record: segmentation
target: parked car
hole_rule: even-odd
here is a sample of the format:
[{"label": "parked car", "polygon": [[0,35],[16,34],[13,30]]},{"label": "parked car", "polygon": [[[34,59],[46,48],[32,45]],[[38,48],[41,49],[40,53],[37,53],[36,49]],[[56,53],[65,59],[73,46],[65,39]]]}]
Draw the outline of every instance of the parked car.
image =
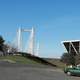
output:
[{"label": "parked car", "polygon": [[70,76],[71,75],[73,75],[80,76],[80,66],[75,66],[73,67],[66,67],[64,70],[65,73]]}]

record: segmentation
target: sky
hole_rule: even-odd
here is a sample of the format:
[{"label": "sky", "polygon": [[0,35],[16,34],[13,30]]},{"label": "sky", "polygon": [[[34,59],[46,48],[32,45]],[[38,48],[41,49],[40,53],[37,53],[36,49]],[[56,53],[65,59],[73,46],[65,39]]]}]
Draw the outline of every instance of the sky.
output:
[{"label": "sky", "polygon": [[[63,53],[64,53],[65,49],[61,42],[61,41],[68,40],[80,40],[80,0],[0,0],[0,35],[2,35],[6,42],[12,42],[16,37],[16,33],[18,28],[20,27],[24,29],[31,29],[33,26],[35,29],[35,43],[39,42],[40,46],[39,52],[39,56],[43,57],[60,58]],[[24,38],[27,37],[27,33],[23,33]],[[26,43],[25,39],[23,43]]]}]

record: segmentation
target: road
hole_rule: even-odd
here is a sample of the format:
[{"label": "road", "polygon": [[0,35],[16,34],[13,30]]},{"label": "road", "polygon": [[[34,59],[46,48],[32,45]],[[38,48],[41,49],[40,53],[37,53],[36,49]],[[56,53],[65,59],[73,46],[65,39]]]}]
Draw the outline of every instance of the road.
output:
[{"label": "road", "polygon": [[0,80],[80,80],[80,77],[71,76],[67,76],[63,73],[64,72],[60,70],[55,68],[46,67],[44,66],[45,67],[42,66],[38,67],[40,66],[26,65],[18,65],[18,63],[15,67],[15,64],[2,64],[1,62],[0,67]]}]

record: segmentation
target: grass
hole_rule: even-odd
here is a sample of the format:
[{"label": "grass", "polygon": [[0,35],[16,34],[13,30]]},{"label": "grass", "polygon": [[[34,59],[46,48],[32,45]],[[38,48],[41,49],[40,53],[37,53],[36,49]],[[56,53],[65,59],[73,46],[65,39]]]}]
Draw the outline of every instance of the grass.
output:
[{"label": "grass", "polygon": [[[3,61],[7,61],[11,63],[15,63],[24,64],[36,64],[41,65],[42,63],[40,59],[36,60],[35,59],[37,58],[32,58],[31,56],[31,58],[20,56],[22,55],[15,55],[11,56],[13,55],[9,55],[7,56],[0,56],[0,60]],[[57,68],[59,68],[63,69],[65,66],[66,65],[59,60],[61,59],[48,58],[43,58],[44,60],[52,64],[57,66]]]},{"label": "grass", "polygon": [[13,56],[10,55],[6,56],[1,56],[0,58],[1,62],[3,59],[3,61],[7,61],[13,63],[28,64],[39,64],[39,63],[30,59],[23,57],[20,55],[15,55]]},{"label": "grass", "polygon": [[46,58],[44,59],[53,64],[54,64],[59,68],[63,69],[65,66],[66,65],[59,60],[61,59],[51,58]]}]

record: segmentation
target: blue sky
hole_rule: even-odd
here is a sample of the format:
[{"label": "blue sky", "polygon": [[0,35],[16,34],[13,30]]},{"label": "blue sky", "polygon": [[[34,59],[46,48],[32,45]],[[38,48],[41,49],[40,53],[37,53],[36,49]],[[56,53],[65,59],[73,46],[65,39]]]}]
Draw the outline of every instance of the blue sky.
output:
[{"label": "blue sky", "polygon": [[[25,29],[30,28],[33,26],[35,27],[36,31],[36,42],[39,41],[40,43],[40,52],[39,56],[46,57],[60,57],[64,51],[64,49],[61,43],[61,41],[66,40],[79,40],[80,38],[80,0],[0,0],[0,35],[2,35],[6,41],[6,42],[11,41],[15,38],[16,34],[16,29],[17,31],[18,27],[21,27]],[[25,37],[27,36],[24,33]]]}]

